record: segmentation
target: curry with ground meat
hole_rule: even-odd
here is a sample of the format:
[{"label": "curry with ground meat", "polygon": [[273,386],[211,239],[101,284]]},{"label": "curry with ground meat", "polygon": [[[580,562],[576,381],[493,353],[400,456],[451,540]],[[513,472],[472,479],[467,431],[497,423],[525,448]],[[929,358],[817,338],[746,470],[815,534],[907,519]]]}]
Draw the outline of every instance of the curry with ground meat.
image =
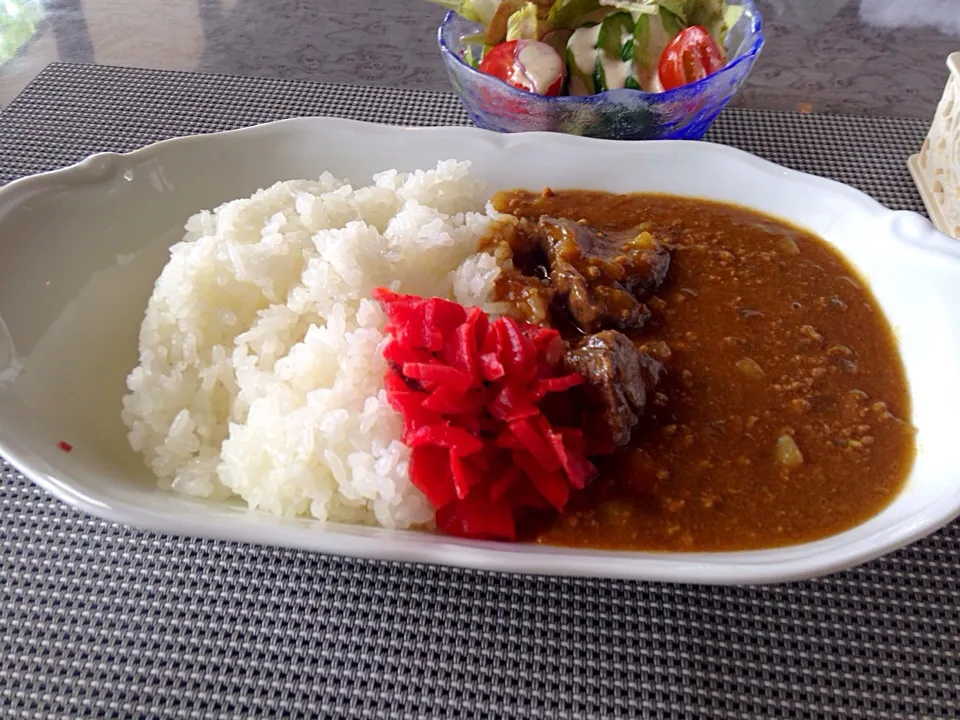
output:
[{"label": "curry with ground meat", "polygon": [[[784,222],[738,207],[689,198],[549,190],[539,194],[517,190],[496,195],[493,206],[523,219],[513,241],[516,272],[504,272],[497,293],[519,317],[563,325],[569,349],[567,363],[603,390],[592,407],[615,427],[606,440],[615,452],[597,457],[600,475],[556,517],[526,522],[526,539],[553,545],[644,550],[705,551],[758,549],[812,541],[849,529],[881,511],[898,494],[915,457],[908,388],[893,332],[870,291],[852,267],[824,241]],[[556,318],[555,285],[548,268],[567,274],[567,310]],[[641,377],[644,387],[621,389],[616,380],[631,372]],[[539,259],[530,254],[529,236],[535,223],[542,238]],[[627,277],[643,265],[642,292]],[[608,251],[616,237],[628,250]],[[665,272],[663,248],[669,249],[669,272]],[[615,260],[627,275],[609,264]],[[589,228],[594,237],[580,237]]]}]

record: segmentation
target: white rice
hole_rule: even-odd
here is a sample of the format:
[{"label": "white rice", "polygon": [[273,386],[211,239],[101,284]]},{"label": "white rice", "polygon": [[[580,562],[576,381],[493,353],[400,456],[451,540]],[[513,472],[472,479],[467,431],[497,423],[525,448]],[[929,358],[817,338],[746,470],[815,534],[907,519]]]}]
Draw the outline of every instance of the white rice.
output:
[{"label": "white rice", "polygon": [[252,507],[283,515],[309,515],[326,520],[403,527],[431,524],[434,511],[408,478],[408,450],[399,440],[402,423],[383,392],[385,316],[369,294],[381,284],[412,295],[449,297],[463,304],[488,307],[499,270],[493,256],[476,253],[478,241],[503,220],[485,206],[485,188],[468,176],[468,163],[446,161],[430,171],[380,173],[369,187],[355,189],[325,173],[318,181],[297,180],[282,183],[192,217],[157,282],[140,333],[140,364],[130,373],[122,411],[132,449],[141,452],[164,486],[186,495],[221,500],[237,496]]}]

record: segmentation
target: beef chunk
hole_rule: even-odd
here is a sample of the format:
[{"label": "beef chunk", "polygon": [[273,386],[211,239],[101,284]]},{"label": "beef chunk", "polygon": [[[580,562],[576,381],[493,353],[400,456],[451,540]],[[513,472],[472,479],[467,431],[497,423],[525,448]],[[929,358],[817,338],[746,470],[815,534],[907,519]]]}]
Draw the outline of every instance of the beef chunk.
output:
[{"label": "beef chunk", "polygon": [[491,244],[499,264],[506,269],[502,272],[497,285],[497,299],[509,305],[512,316],[519,320],[540,325],[551,324],[551,306],[557,293],[550,280],[549,261],[542,247],[542,243],[536,223],[520,218],[506,242],[496,239]]},{"label": "beef chunk", "polygon": [[571,319],[583,333],[591,333],[607,327],[623,330],[640,330],[650,317],[650,310],[642,301],[645,295],[655,290],[663,281],[669,269],[670,251],[647,232],[605,233],[580,222],[543,216],[539,221],[539,235],[548,265],[551,282],[559,298],[564,298]]},{"label": "beef chunk", "polygon": [[575,347],[564,352],[564,362],[568,370],[577,372],[584,376],[586,383],[581,389],[582,411],[589,415],[584,426],[590,429],[589,450],[593,454],[609,452],[628,443],[634,429],[647,410],[648,398],[652,396],[664,372],[663,366],[651,356],[639,350],[633,342],[620,332],[608,330],[588,336]]}]

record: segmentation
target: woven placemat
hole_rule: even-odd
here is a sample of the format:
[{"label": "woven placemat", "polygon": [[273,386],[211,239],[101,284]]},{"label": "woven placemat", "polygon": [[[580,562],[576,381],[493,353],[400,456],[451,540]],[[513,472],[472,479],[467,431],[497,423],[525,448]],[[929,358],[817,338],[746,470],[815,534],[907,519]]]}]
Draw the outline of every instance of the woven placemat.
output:
[{"label": "woven placemat", "polygon": [[[713,588],[518,576],[358,560],[139,532],[72,512],[2,463],[0,493],[0,713],[3,719],[120,717],[207,718],[341,717],[450,718],[955,718],[960,716],[960,525],[956,524],[901,552],[822,581],[761,588]],[[295,115],[326,114],[391,123],[430,125],[467,123],[455,98],[448,94],[54,64],[0,115],[0,181],[70,163],[98,150],[122,151],[174,135],[222,130]],[[918,210],[922,207],[903,163],[922,141],[926,126],[914,120],[838,117],[732,110],[722,114],[708,139],[744,148],[778,162],[857,185],[891,207]]]}]

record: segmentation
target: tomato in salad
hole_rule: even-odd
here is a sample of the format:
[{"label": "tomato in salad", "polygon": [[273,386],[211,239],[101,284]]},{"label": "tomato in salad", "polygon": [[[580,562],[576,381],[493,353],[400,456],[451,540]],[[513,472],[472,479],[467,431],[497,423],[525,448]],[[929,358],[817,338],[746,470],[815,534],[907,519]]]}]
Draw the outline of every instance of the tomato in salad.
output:
[{"label": "tomato in salad", "polygon": [[559,95],[563,87],[565,76],[564,61],[552,46],[544,42],[533,40],[520,39],[500,43],[489,50],[484,56],[479,66],[480,71],[500,79],[513,87],[536,94],[552,96]]},{"label": "tomato in salad", "polygon": [[664,89],[668,90],[698,81],[712,74],[724,66],[723,54],[717,44],[707,30],[701,26],[692,26],[684,29],[669,42],[661,54],[658,70],[660,81]]}]

